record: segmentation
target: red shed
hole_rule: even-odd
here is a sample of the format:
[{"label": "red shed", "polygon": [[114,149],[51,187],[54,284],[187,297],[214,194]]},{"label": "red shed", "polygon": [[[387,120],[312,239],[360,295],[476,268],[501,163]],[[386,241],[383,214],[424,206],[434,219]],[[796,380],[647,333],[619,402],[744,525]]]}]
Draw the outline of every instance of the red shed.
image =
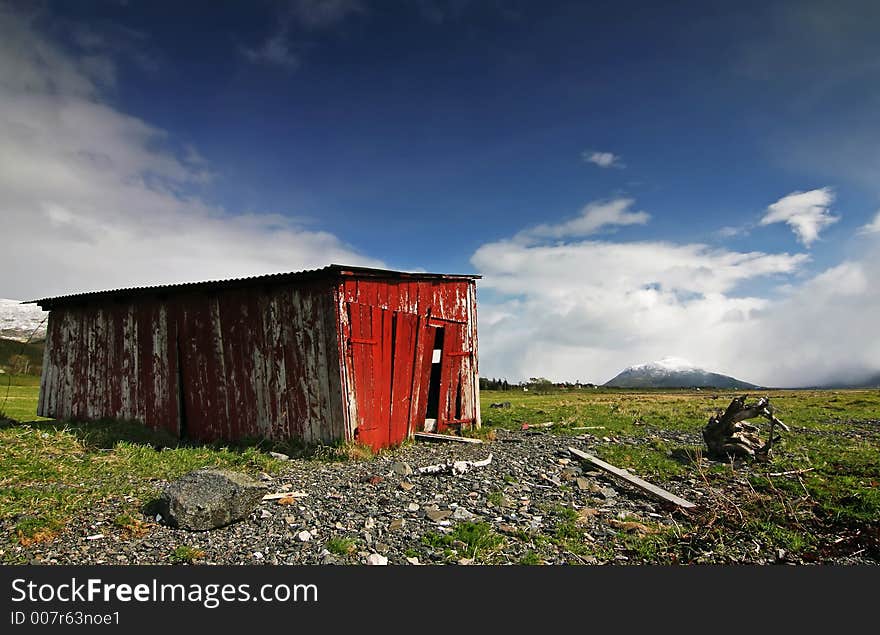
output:
[{"label": "red shed", "polygon": [[38,415],[63,419],[115,419],[139,421],[152,428],[166,430],[176,436],[199,441],[294,438],[308,443],[356,440],[377,449],[398,443],[420,430],[444,432],[459,426],[480,426],[476,309],[476,276],[415,273],[332,265],[321,269],[240,279],[102,291],[35,300],[49,315]]}]

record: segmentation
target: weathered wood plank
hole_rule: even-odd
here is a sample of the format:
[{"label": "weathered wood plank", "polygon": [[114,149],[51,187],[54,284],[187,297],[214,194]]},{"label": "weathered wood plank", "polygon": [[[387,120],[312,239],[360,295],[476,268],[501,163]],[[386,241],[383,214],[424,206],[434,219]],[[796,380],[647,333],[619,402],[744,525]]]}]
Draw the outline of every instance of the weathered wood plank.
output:
[{"label": "weathered wood plank", "polygon": [[440,441],[455,442],[471,444],[483,444],[482,440],[479,439],[442,434],[425,432],[415,432],[413,436],[417,439],[433,441]]},{"label": "weathered wood plank", "polygon": [[569,452],[581,459],[589,462],[601,469],[621,479],[654,496],[677,505],[683,508],[694,508],[696,505],[640,478],[629,473],[628,471],[618,468],[576,448],[568,447]]}]

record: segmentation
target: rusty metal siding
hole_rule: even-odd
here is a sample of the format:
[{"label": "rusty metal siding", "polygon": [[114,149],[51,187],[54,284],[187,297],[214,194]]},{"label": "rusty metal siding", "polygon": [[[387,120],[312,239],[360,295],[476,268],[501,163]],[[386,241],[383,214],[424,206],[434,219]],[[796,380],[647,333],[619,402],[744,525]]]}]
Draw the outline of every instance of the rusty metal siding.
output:
[{"label": "rusty metal siding", "polygon": [[301,277],[293,275],[269,276],[253,279],[85,294],[42,301],[50,311],[38,414],[54,418],[138,420],[153,428],[200,441],[297,438],[309,443],[355,438],[359,429],[368,433],[365,441],[377,448],[398,443],[424,426],[435,332],[445,328],[439,429],[480,423],[477,365],[475,281],[471,278],[335,268]]},{"label": "rusty metal siding", "polygon": [[479,426],[478,371],[476,363],[475,284],[473,280],[379,280],[353,277],[341,281],[337,302],[340,328],[341,379],[345,388],[346,438],[364,441],[375,447],[384,447],[401,441],[424,426],[435,328],[444,328],[446,336],[441,357],[440,409],[438,413],[438,430],[443,431],[465,424]]},{"label": "rusty metal siding", "polygon": [[[109,418],[141,421],[148,426],[199,441],[298,438],[308,442],[329,442],[344,435],[344,421],[332,286],[321,284],[191,291],[162,298],[139,297],[126,303],[117,298],[92,304],[55,307],[50,314],[39,405],[40,416],[90,420]],[[179,384],[184,387],[179,401]],[[184,413],[186,429],[181,429]]]}]

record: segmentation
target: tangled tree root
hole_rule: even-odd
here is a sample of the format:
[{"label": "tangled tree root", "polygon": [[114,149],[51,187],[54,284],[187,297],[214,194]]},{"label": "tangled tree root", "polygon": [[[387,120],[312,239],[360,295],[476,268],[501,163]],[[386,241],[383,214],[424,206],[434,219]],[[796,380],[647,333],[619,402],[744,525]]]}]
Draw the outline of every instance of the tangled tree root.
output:
[{"label": "tangled tree root", "polygon": [[[710,455],[716,458],[725,458],[729,457],[767,459],[774,443],[781,441],[781,436],[775,434],[775,425],[789,432],[788,426],[774,416],[769,398],[761,397],[756,403],[746,404],[747,394],[734,398],[724,412],[713,415],[702,431]],[[744,420],[760,416],[770,421],[769,439],[765,443],[759,435],[759,428]]]}]

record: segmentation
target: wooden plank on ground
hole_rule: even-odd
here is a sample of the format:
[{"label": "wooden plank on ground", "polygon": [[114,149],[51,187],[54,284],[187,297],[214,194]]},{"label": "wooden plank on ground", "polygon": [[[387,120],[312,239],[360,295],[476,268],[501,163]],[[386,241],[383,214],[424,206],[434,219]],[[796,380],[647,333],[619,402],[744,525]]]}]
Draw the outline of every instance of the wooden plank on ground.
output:
[{"label": "wooden plank on ground", "polygon": [[425,432],[415,432],[413,436],[417,439],[436,441],[446,441],[475,444],[481,444],[482,440],[479,439],[442,434]]},{"label": "wooden plank on ground", "polygon": [[616,467],[601,460],[589,454],[570,446],[568,449],[574,456],[587,461],[599,468],[625,481],[650,494],[661,499],[675,504],[683,508],[694,508],[696,505],[644,480],[631,474],[627,471]]}]

